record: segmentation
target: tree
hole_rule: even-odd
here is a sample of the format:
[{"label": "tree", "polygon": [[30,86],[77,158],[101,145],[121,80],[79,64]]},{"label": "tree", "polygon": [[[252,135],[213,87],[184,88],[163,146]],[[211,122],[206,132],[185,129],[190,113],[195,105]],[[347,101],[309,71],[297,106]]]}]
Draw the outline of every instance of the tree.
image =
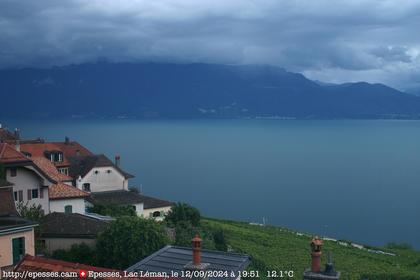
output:
[{"label": "tree", "polygon": [[185,203],[176,203],[171,209],[171,210],[166,217],[164,220],[170,224],[175,225],[180,222],[182,221],[191,223],[192,226],[199,226],[200,224],[201,215],[198,209],[195,208]]},{"label": "tree", "polygon": [[118,269],[124,269],[144,258],[163,247],[168,242],[167,237],[162,226],[152,220],[135,217],[124,216],[117,219],[98,236],[96,248],[98,260],[98,265]]},{"label": "tree", "polygon": [[95,213],[102,215],[114,217],[129,216],[135,216],[137,215],[135,209],[130,205],[105,204],[95,204],[91,209],[90,207],[89,211]]},{"label": "tree", "polygon": [[41,222],[41,221],[44,216],[44,210],[43,210],[41,205],[39,204],[33,204],[29,205],[28,202],[24,203],[23,202],[19,202],[16,207],[20,215],[24,218],[32,221]]},{"label": "tree", "polygon": [[95,249],[89,246],[85,243],[80,243],[82,244],[73,244],[69,250],[59,249],[53,252],[51,256],[54,260],[55,259],[66,261],[79,263],[89,265],[97,265],[97,262]]}]

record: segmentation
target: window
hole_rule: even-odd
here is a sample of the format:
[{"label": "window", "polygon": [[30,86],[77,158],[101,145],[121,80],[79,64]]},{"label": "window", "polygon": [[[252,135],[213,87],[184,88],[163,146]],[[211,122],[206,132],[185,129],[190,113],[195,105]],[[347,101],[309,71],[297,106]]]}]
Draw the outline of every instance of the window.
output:
[{"label": "window", "polygon": [[111,171],[109,168],[107,171],[108,174],[112,172]]},{"label": "window", "polygon": [[95,170],[94,173],[97,174],[100,172],[97,170]]},{"label": "window", "polygon": [[14,198],[15,199],[13,200],[18,201],[18,192],[16,191],[13,192]]},{"label": "window", "polygon": [[64,208],[65,213],[69,213],[67,214],[72,213],[72,205],[66,205]]},{"label": "window", "polygon": [[14,167],[10,169],[11,177],[16,177],[17,175],[17,169],[18,168]]},{"label": "window", "polygon": [[161,216],[161,212],[160,211],[157,211],[153,212],[153,213],[152,217],[155,218],[160,217]]},{"label": "window", "polygon": [[38,198],[39,194],[39,193],[38,189],[32,189],[32,198]]},{"label": "window", "polygon": [[18,201],[21,202],[23,201],[23,190],[19,190],[18,193]]},{"label": "window", "polygon": [[83,186],[83,190],[89,192],[91,191],[90,187],[90,183],[84,183]]},{"label": "window", "polygon": [[59,168],[58,171],[62,174],[68,175],[68,168]]},{"label": "window", "polygon": [[22,259],[25,254],[25,238],[23,237],[19,237],[21,238],[16,238],[12,239],[13,258],[13,265],[15,265]]}]

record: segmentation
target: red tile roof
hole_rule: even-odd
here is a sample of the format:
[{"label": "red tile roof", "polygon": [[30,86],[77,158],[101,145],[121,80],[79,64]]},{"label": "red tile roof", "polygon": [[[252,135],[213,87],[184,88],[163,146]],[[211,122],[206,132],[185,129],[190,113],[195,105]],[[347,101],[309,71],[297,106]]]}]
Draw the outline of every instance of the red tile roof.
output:
[{"label": "red tile roof", "polygon": [[51,178],[55,181],[60,182],[73,180],[72,177],[66,175],[59,172],[56,167],[55,167],[51,161],[44,157],[31,157],[31,160],[45,173]]},{"label": "red tile roof", "polygon": [[80,155],[92,155],[92,153],[86,148],[77,142],[73,141],[69,142],[47,142],[29,143],[25,143],[21,144],[21,150],[30,154],[31,154],[31,157],[45,157],[45,152],[60,151],[63,153],[63,161],[54,163],[55,166],[60,167],[69,166],[68,157],[76,155],[79,152]]},{"label": "red tile roof", "polygon": [[2,163],[21,162],[26,162],[31,161],[25,155],[15,149],[15,147],[5,143],[0,143],[0,162]]},{"label": "red tile roof", "polygon": [[77,188],[63,183],[58,183],[49,187],[49,196],[50,200],[70,199],[71,198],[85,198],[89,196],[89,193],[88,193]]},{"label": "red tile roof", "polygon": [[[96,272],[112,272],[117,273],[119,272],[122,277],[124,275],[122,271],[112,269],[97,267],[81,264],[57,260],[40,257],[36,257],[28,255],[26,255],[17,265],[14,270],[16,272],[21,272],[25,273],[25,271],[36,272],[76,272],[78,275],[82,270],[87,272],[91,271]],[[98,277],[95,279],[99,280],[103,279],[109,280],[126,279],[161,280],[165,278],[148,278],[144,277],[134,278],[102,277]],[[56,278],[52,277],[50,278],[41,278],[44,279],[61,279],[65,280],[76,279],[94,279],[89,277],[85,278],[77,277],[79,278],[64,277]],[[26,278],[18,278],[21,279],[33,279],[28,277]]]}]

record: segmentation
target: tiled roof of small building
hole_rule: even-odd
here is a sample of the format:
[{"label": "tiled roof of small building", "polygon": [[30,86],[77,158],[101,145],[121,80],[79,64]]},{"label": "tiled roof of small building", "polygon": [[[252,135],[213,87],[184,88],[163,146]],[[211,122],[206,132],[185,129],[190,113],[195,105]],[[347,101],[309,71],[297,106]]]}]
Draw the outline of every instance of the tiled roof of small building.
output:
[{"label": "tiled roof of small building", "polygon": [[23,154],[15,149],[15,147],[5,143],[0,143],[0,163],[6,163],[25,162],[30,162],[30,159],[29,159]]},{"label": "tiled roof of small building", "polygon": [[[92,278],[88,277],[80,277],[79,273],[82,271],[89,272],[89,271],[98,272],[119,272],[121,276],[124,272],[108,268],[96,267],[82,264],[69,262],[41,257],[35,256],[25,255],[23,259],[18,263],[14,270],[16,272],[21,272],[23,276],[27,275],[27,278],[21,277],[18,279],[32,279],[26,272],[73,272],[77,273],[78,277],[74,278],[70,277],[64,277],[58,278],[64,280],[79,279],[113,280],[120,279],[132,279],[157,280],[157,278],[130,278],[108,277],[105,278],[101,277]],[[44,277],[41,279],[58,279],[53,277]]]},{"label": "tiled roof of small building", "polygon": [[41,234],[44,238],[48,237],[63,238],[96,238],[97,234],[103,230],[108,226],[110,221],[107,221],[76,213],[61,213],[55,212],[45,216],[41,224],[43,229]]},{"label": "tiled roof of small building", "polygon": [[77,188],[60,182],[58,183],[50,186],[49,189],[49,196],[50,200],[57,200],[75,198],[85,198],[89,196],[89,193],[88,193]]},{"label": "tiled roof of small building", "polygon": [[144,209],[158,208],[172,206],[173,202],[163,200],[140,194],[136,192],[123,190],[119,190],[115,191],[111,191],[99,192],[92,193],[90,198],[93,203],[102,204],[131,204],[144,203]]},{"label": "tiled roof of small building", "polygon": [[[175,272],[181,273],[186,265],[192,261],[192,248],[173,246],[166,246],[143,260],[126,269],[129,272],[138,271],[161,272],[166,272],[170,274],[172,271]],[[208,263],[210,264],[208,268],[209,271],[224,271],[228,272],[229,277],[217,278],[210,277],[206,279],[236,279],[238,276],[238,271],[244,271],[250,263],[250,257],[246,255],[240,254],[209,250],[201,250],[201,263]]]},{"label": "tiled roof of small building", "polygon": [[12,186],[13,184],[5,180],[0,178],[0,187],[5,187]]},{"label": "tiled roof of small building", "polygon": [[31,159],[40,169],[46,173],[49,177],[58,182],[63,181],[69,181],[73,180],[73,178],[64,174],[60,173],[50,160],[44,157],[31,157]]}]

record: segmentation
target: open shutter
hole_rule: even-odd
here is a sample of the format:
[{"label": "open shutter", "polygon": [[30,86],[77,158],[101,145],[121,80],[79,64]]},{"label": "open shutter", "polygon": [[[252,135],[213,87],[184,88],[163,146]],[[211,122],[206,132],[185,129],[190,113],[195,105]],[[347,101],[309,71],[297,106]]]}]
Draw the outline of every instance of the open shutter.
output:
[{"label": "open shutter", "polygon": [[42,200],[44,196],[44,192],[43,188],[40,188],[39,191],[39,196]]},{"label": "open shutter", "polygon": [[23,192],[24,191],[20,190],[18,192],[18,201],[21,202],[23,201]]},{"label": "open shutter", "polygon": [[29,190],[28,188],[27,192],[28,200],[31,200],[32,198],[32,190]]}]

